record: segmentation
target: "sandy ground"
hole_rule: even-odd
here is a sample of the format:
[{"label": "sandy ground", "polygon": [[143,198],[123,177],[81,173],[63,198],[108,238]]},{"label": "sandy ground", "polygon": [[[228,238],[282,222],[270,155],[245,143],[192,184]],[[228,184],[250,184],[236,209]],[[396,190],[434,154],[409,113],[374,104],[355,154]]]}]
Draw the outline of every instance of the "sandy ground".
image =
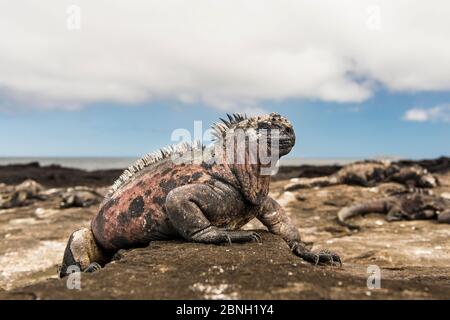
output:
[{"label": "sandy ground", "polygon": [[[263,243],[235,244],[231,246],[219,246],[174,242],[154,242],[148,247],[121,252],[117,259],[95,274],[81,274],[81,290],[71,290],[67,288],[67,281],[56,279],[56,269],[61,260],[67,237],[76,228],[88,225],[97,208],[57,209],[57,199],[35,203],[28,207],[0,210],[0,298],[7,299],[98,298],[163,299],[167,298],[184,299],[196,298],[213,299],[314,299],[318,298],[345,299],[376,299],[380,298],[405,299],[450,298],[450,225],[438,224],[434,221],[386,222],[382,215],[371,215],[351,221],[363,227],[360,232],[352,232],[337,224],[335,216],[341,207],[356,201],[378,197],[388,190],[398,188],[396,184],[384,184],[371,188],[340,186],[283,193],[282,188],[289,180],[279,180],[271,185],[271,195],[283,205],[298,228],[305,241],[314,242],[314,249],[327,248],[339,253],[344,263],[342,267],[321,267],[309,265],[290,253],[286,245],[278,238],[263,232]],[[369,290],[367,286],[367,267],[376,264],[381,270],[381,288]],[[438,175],[443,185],[433,191],[438,194],[450,192],[450,173]],[[261,225],[255,220],[245,227],[251,229],[262,229]]]}]

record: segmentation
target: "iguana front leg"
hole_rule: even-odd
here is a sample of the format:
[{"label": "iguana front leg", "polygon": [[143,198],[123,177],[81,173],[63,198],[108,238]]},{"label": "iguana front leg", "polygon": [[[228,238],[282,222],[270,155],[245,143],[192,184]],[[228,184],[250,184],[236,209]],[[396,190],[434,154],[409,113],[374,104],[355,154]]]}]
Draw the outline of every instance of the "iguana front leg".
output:
[{"label": "iguana front leg", "polygon": [[239,230],[228,230],[217,227],[211,224],[207,217],[214,215],[216,221],[227,218],[228,212],[238,208],[233,208],[233,192],[225,186],[216,189],[208,185],[196,184],[179,187],[171,191],[167,196],[165,205],[166,211],[173,226],[184,239],[196,242],[217,244],[226,242],[230,243],[237,242],[260,241],[260,236],[256,232]]},{"label": "iguana front leg", "polygon": [[281,236],[286,241],[293,253],[300,257],[306,261],[317,264],[328,264],[332,265],[337,264],[341,264],[341,258],[336,254],[327,250],[322,250],[315,252],[308,249],[303,241],[301,241],[300,235],[297,229],[286,214],[283,208],[272,198],[268,197],[259,209],[257,217],[268,229],[272,233]]}]

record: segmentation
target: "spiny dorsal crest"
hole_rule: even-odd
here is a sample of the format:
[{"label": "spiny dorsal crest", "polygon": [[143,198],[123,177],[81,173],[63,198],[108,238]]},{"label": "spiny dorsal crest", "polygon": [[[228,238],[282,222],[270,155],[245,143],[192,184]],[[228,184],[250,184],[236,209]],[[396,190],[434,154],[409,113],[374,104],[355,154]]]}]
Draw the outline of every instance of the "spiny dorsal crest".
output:
[{"label": "spiny dorsal crest", "polygon": [[227,114],[228,120],[226,120],[221,118],[219,119],[223,122],[218,122],[214,123],[211,127],[213,129],[213,133],[212,134],[215,140],[219,140],[223,138],[227,133],[229,130],[235,128],[239,123],[248,119],[247,115],[239,113],[235,113],[233,114]]},{"label": "spiny dorsal crest", "polygon": [[271,113],[263,116],[247,117],[247,115],[239,113],[235,113],[231,115],[227,114],[229,120],[227,120],[220,118],[221,122],[216,122],[210,127],[214,130],[212,134],[215,141],[217,141],[225,138],[229,133],[233,133],[235,129],[242,129],[245,131],[249,129],[257,129],[260,124],[266,124],[270,127],[272,124],[277,123],[284,124],[288,123],[287,119],[283,118],[279,114],[275,113]]},{"label": "spiny dorsal crest", "polygon": [[[180,157],[189,152],[197,150],[204,150],[205,148],[200,141],[196,141],[192,144],[188,143],[183,143],[176,145],[171,145],[152,153],[146,155],[137,161],[131,166],[123,172],[121,176],[117,179],[107,194],[105,199],[108,200],[114,193],[134,176],[145,168],[174,155],[180,156]],[[239,113],[232,114],[227,114],[228,120],[220,119],[223,122],[217,122],[212,125],[213,132],[212,134],[216,141],[224,138],[228,132],[237,128],[243,128],[247,129],[252,128],[256,128],[259,122],[278,121],[281,119],[279,114],[274,113],[264,116],[248,118],[247,115]]]},{"label": "spiny dorsal crest", "polygon": [[114,193],[134,176],[145,168],[157,163],[162,160],[173,156],[174,155],[181,156],[189,152],[197,150],[203,150],[204,148],[200,141],[196,140],[193,144],[186,142],[176,145],[170,145],[148,154],[144,156],[138,160],[132,165],[125,170],[121,175],[114,183],[106,195],[106,199],[109,199]]}]

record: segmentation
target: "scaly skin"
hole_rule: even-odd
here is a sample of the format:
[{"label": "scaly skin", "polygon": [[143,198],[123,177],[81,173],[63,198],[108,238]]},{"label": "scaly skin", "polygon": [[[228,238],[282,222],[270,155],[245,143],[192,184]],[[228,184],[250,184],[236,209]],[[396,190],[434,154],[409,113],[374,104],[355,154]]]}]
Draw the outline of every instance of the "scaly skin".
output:
[{"label": "scaly skin", "polygon": [[441,223],[450,223],[450,200],[436,196],[417,193],[406,193],[383,198],[342,208],[338,213],[338,221],[351,229],[359,229],[359,227],[346,222],[346,220],[352,217],[369,213],[377,213],[386,214],[387,221],[412,220],[436,219]]},{"label": "scaly skin", "polygon": [[41,195],[41,191],[43,191],[44,187],[38,183],[32,180],[27,180],[13,188],[13,192],[11,194],[4,198],[0,195],[0,209],[6,209],[24,206],[30,205],[32,203],[36,200],[45,200],[45,196]]},{"label": "scaly skin", "polygon": [[303,188],[322,187],[333,185],[342,184],[355,185],[367,187],[373,186],[382,182],[396,182],[404,185],[410,188],[431,188],[436,187],[439,183],[437,179],[426,170],[421,167],[416,165],[408,167],[402,168],[397,165],[378,161],[367,161],[351,164],[346,166],[331,176],[320,177],[307,179],[308,178],[299,179],[285,186],[284,191],[292,191]]},{"label": "scaly skin", "polygon": [[[129,179],[126,174],[123,183],[121,180],[102,204],[98,213],[92,221],[91,232],[77,231],[79,241],[91,245],[92,241],[85,240],[92,236],[103,254],[99,256],[96,250],[88,250],[93,253],[88,257],[82,253],[76,252],[70,256],[71,249],[76,247],[70,239],[60,275],[65,276],[67,267],[77,261],[73,256],[83,257],[83,264],[79,264],[82,270],[94,262],[99,262],[120,249],[146,245],[153,240],[165,240],[181,238],[191,241],[214,244],[253,241],[261,241],[257,232],[238,230],[256,216],[273,233],[282,236],[294,253],[307,261],[318,264],[331,264],[340,263],[339,255],[326,251],[311,252],[301,240],[297,229],[291,222],[280,205],[268,195],[270,180],[270,175],[262,174],[262,169],[268,168],[259,161],[255,164],[248,161],[254,155],[246,148],[244,163],[226,162],[228,151],[214,156],[221,158],[212,164],[208,161],[197,163],[178,163],[167,157],[134,173]],[[230,122],[224,121],[227,128],[223,125],[217,129],[218,134],[225,134],[232,130],[242,129],[251,131],[261,139],[260,131],[276,129],[280,131],[280,157],[289,153],[295,142],[295,134],[289,121],[277,114],[273,114],[246,119],[240,116],[230,117]]]}]

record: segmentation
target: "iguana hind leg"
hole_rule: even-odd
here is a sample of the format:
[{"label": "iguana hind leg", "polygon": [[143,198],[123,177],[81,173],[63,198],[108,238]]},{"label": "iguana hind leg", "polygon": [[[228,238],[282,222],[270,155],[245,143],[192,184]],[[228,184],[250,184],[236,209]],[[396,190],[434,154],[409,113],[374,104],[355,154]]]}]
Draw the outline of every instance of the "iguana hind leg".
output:
[{"label": "iguana hind leg", "polygon": [[208,220],[207,215],[215,215],[215,223],[221,224],[221,217],[225,223],[228,215],[227,211],[234,210],[240,211],[240,207],[233,208],[233,195],[230,190],[222,189],[214,189],[212,186],[197,184],[179,187],[171,191],[167,196],[165,205],[166,211],[173,226],[182,237],[190,241],[205,243],[212,243],[216,244],[223,243],[260,241],[260,237],[256,232],[240,230],[228,230],[215,226]]},{"label": "iguana hind leg", "polygon": [[107,255],[98,246],[90,229],[83,228],[73,232],[69,238],[64,254],[63,261],[59,273],[60,278],[68,275],[73,268],[78,269],[84,272],[93,272],[99,270],[103,264],[109,260]]},{"label": "iguana hind leg", "polygon": [[253,231],[235,230],[226,230],[222,229],[212,226],[211,226],[196,233],[191,236],[191,240],[195,242],[208,243],[215,243],[215,244],[227,242],[231,244],[232,242],[238,243],[254,241],[259,242],[262,240],[259,234]]}]

